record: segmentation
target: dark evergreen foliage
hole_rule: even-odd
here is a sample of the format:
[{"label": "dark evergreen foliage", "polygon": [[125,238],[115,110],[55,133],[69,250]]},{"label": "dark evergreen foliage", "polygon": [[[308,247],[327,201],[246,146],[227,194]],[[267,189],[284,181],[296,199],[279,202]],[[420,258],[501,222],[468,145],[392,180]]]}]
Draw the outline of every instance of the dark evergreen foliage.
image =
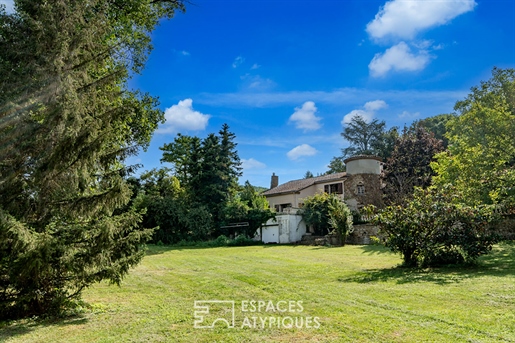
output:
[{"label": "dark evergreen foliage", "polygon": [[229,131],[228,125],[224,123],[218,135],[211,133],[206,138],[201,140],[197,137],[178,135],[172,143],[166,144],[160,148],[163,152],[163,157],[160,161],[171,163],[181,185],[186,190],[184,195],[188,200],[189,206],[199,209],[203,208],[210,214],[212,229],[206,238],[213,238],[225,233],[221,229],[225,222],[225,210],[231,198],[235,193],[238,178],[241,174],[241,163],[236,148],[235,135]]},{"label": "dark evergreen foliage", "polygon": [[92,283],[107,279],[118,284],[131,267],[139,262],[143,255],[142,244],[150,238],[152,230],[138,228],[142,214],[123,206],[130,200],[131,191],[124,177],[134,169],[123,164],[126,157],[148,146],[152,134],[164,115],[157,108],[157,100],[146,94],[127,90],[128,73],[141,71],[150,49],[150,33],[161,18],[171,16],[183,7],[179,0],[123,0],[45,1],[15,0],[16,14],[0,13],[0,318],[59,314],[79,298],[82,290]]}]

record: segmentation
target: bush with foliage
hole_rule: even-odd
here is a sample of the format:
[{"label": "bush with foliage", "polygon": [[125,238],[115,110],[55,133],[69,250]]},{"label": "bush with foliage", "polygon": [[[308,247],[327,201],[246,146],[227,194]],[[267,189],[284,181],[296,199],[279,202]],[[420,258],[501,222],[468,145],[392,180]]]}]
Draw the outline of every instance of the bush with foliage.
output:
[{"label": "bush with foliage", "polygon": [[454,189],[449,188],[439,191],[435,188],[425,189],[416,188],[413,198],[403,206],[389,206],[380,210],[371,206],[366,209],[373,217],[372,222],[380,227],[381,232],[387,235],[385,244],[394,252],[398,252],[402,254],[405,266],[417,266],[422,267],[461,263],[473,263],[480,256],[488,253],[498,240],[497,236],[490,227],[497,218],[492,207],[487,205],[473,207],[460,204]]},{"label": "bush with foliage", "polygon": [[351,212],[343,201],[336,194],[318,193],[305,199],[302,214],[303,219],[308,227],[312,227],[317,235],[325,235],[329,233],[334,229],[339,236],[342,244],[344,244],[346,236],[352,229],[352,223],[353,217]]},{"label": "bush with foliage", "polygon": [[352,232],[353,228],[353,217],[352,213],[346,204],[338,197],[334,195],[329,197],[328,205],[329,211],[329,223],[334,230],[337,234],[341,245],[344,245],[348,234]]},{"label": "bush with foliage", "polygon": [[231,198],[224,210],[224,221],[226,225],[230,225],[231,223],[244,222],[248,223],[248,226],[235,229],[226,228],[223,234],[231,236],[239,234],[251,237],[255,234],[258,229],[270,219],[275,219],[275,212],[270,210],[268,202],[264,196],[260,195],[254,186],[253,186],[247,181],[241,191]]},{"label": "bush with foliage", "polygon": [[330,195],[326,193],[319,193],[305,199],[302,214],[303,219],[308,227],[311,227],[314,231],[315,235],[324,235],[329,233],[330,224],[329,223],[329,206],[328,200]]}]

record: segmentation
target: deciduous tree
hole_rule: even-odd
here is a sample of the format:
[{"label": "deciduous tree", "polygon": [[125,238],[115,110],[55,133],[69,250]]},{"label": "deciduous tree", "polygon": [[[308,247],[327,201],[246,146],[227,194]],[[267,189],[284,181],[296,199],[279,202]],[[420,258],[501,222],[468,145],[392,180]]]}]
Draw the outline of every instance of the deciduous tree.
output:
[{"label": "deciduous tree", "polygon": [[462,201],[471,204],[510,202],[515,202],[515,141],[514,137],[515,127],[515,69],[494,69],[492,78],[471,89],[471,92],[466,99],[457,102],[455,109],[460,115],[449,121],[447,136],[449,140],[449,146],[448,151],[440,153],[432,165],[437,174],[434,178],[435,184],[441,187],[447,184],[453,184],[463,195]]},{"label": "deciduous tree", "polygon": [[432,133],[428,133],[422,126],[416,126],[409,129],[405,127],[401,136],[397,140],[392,155],[385,163],[382,178],[384,185],[383,189],[385,204],[402,204],[413,192],[415,187],[419,187],[426,188],[431,185],[432,177],[435,174],[430,166],[434,156],[443,150],[442,142],[434,137]]},{"label": "deciduous tree", "polygon": [[433,133],[436,139],[442,140],[443,148],[446,149],[449,142],[446,136],[447,130],[447,123],[457,116],[454,114],[442,114],[415,121],[409,128],[413,130],[418,126],[422,127],[427,131]]},{"label": "deciduous tree", "polygon": [[346,171],[346,167],[343,161],[343,158],[341,157],[333,157],[330,162],[328,166],[329,170],[324,174],[333,174],[337,173],[344,172]]}]

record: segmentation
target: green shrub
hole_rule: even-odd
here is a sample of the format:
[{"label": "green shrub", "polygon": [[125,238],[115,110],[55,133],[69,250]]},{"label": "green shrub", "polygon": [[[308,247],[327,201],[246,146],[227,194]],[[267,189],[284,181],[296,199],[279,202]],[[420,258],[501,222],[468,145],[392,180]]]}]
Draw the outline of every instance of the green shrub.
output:
[{"label": "green shrub", "polygon": [[352,214],[345,203],[335,194],[319,193],[305,199],[302,214],[303,219],[307,226],[313,227],[316,235],[326,235],[335,230],[344,244],[345,238],[348,233],[352,232],[352,223],[353,219]]},{"label": "green shrub", "polygon": [[376,236],[370,236],[370,243],[373,245],[381,245],[381,239]]},{"label": "green shrub", "polygon": [[339,244],[344,245],[346,240],[347,235],[353,231],[353,217],[351,212],[347,205],[338,197],[333,195],[329,197],[328,205],[329,211],[329,223],[334,230],[338,236]]},{"label": "green shrub", "polygon": [[366,208],[373,215],[372,223],[376,224],[387,237],[385,243],[392,251],[402,253],[405,266],[417,266],[421,267],[460,263],[473,263],[480,256],[489,252],[494,244],[498,241],[498,237],[490,228],[492,223],[499,218],[494,214],[492,206],[478,206],[474,207],[466,206],[456,202],[456,197],[452,189],[440,191],[433,188],[424,190],[417,188],[412,199],[403,206],[389,206],[381,210],[371,207]]}]

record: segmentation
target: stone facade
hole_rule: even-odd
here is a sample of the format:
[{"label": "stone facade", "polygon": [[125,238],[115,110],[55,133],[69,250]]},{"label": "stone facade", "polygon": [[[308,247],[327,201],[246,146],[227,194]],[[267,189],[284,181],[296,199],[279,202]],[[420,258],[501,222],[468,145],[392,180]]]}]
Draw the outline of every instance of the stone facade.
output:
[{"label": "stone facade", "polygon": [[[381,208],[382,201],[380,175],[382,168],[381,158],[374,156],[355,156],[345,160],[347,172],[324,175],[307,179],[294,180],[278,185],[278,176],[272,174],[271,188],[263,193],[267,199],[271,208],[275,209],[278,214],[278,222],[268,221],[258,238],[267,243],[295,243],[300,241],[299,232],[306,233],[305,223],[300,219],[292,217],[282,217],[282,213],[290,215],[293,210],[295,212],[303,207],[305,199],[319,193],[325,192],[335,194],[347,203],[350,209],[356,211],[362,207],[371,204]],[[358,227],[355,237],[351,239],[354,244],[366,244],[371,234],[366,239]],[[324,240],[319,238],[318,244]]]},{"label": "stone facade", "polygon": [[382,207],[382,195],[380,187],[380,176],[376,174],[356,174],[352,175],[348,175],[344,187],[344,199],[350,209],[355,211],[366,205],[374,205],[378,207]]},{"label": "stone facade", "polygon": [[380,238],[379,231],[379,227],[371,224],[360,224],[356,225],[353,225],[353,232],[347,236],[346,244],[368,245],[372,243],[370,237],[374,236]]}]

